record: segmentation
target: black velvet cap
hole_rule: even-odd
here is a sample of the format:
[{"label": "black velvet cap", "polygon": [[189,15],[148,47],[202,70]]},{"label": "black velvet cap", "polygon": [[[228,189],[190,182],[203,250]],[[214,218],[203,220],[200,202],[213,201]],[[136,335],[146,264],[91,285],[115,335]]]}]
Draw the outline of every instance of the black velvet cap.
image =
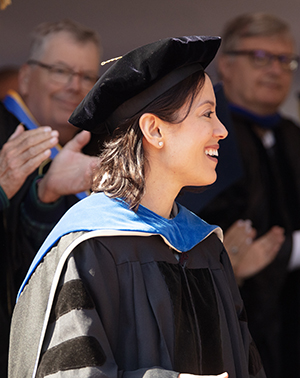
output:
[{"label": "black velvet cap", "polygon": [[131,51],[118,60],[105,72],[71,115],[69,122],[75,126],[96,133],[112,133],[119,125],[121,121],[135,115],[151,102],[169,89],[195,72],[205,69],[215,56],[221,42],[220,37],[208,36],[187,36],[189,37],[168,38],[143,46]]}]

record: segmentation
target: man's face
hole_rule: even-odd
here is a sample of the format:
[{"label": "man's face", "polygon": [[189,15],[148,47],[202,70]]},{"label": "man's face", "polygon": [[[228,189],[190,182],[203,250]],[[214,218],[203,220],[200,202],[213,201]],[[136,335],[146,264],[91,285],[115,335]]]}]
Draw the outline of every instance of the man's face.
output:
[{"label": "man's face", "polygon": [[[255,113],[261,115],[266,115],[275,113],[283,102],[288,94],[290,88],[292,77],[292,71],[284,69],[281,65],[278,59],[271,60],[270,64],[260,67],[256,66],[248,55],[237,55],[233,56],[227,55],[223,55],[219,61],[219,69],[223,80],[225,93],[228,99],[235,104]],[[273,36],[271,37],[251,37],[242,39],[234,50],[239,51],[262,50],[275,55],[290,55],[294,54],[294,47],[293,43],[289,38],[282,36]]]},{"label": "man's face", "polygon": [[[89,88],[83,83],[82,76],[78,75],[73,75],[67,83],[63,84],[54,80],[49,70],[36,64],[32,64],[23,66],[20,76],[20,92],[27,106],[40,125],[48,125],[60,132],[60,142],[64,144],[73,137],[78,130],[68,123],[69,117],[91,88],[93,83]],[[50,37],[46,42],[42,53],[37,60],[37,61],[47,65],[54,65],[57,67],[70,69],[78,73],[90,75],[97,78],[99,66],[99,51],[93,42],[84,43],[80,43],[74,40],[70,34],[66,32],[60,32]]]}]

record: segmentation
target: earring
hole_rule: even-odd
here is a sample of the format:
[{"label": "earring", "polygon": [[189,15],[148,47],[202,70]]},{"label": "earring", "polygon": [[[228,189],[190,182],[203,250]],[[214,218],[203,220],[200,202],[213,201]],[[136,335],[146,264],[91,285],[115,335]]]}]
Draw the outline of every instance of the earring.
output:
[{"label": "earring", "polygon": [[163,146],[163,142],[161,141],[159,141],[158,144],[161,148]]}]

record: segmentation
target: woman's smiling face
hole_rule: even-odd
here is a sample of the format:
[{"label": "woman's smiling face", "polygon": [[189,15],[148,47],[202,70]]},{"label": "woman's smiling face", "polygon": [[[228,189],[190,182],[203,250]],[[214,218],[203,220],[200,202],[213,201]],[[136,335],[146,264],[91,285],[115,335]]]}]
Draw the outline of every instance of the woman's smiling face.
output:
[{"label": "woman's smiling face", "polygon": [[[205,75],[205,82],[199,93],[194,100],[188,116],[179,124],[169,124],[164,128],[165,136],[165,156],[164,163],[167,164],[169,171],[180,187],[189,186],[203,186],[211,184],[216,180],[216,167],[218,159],[219,140],[225,138],[228,134],[226,129],[216,116],[216,101],[211,81],[207,75]],[[185,105],[179,112],[179,117],[183,118],[186,111]]]}]

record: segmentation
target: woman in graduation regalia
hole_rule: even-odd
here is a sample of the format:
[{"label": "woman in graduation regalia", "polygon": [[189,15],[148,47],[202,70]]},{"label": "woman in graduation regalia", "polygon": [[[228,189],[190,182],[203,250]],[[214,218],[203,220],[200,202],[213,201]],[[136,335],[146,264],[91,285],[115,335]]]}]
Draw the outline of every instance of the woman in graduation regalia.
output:
[{"label": "woman in graduation regalia", "polygon": [[216,54],[220,41],[219,37],[191,37],[165,39],[133,50],[114,63],[99,80],[70,118],[71,124],[96,133],[105,134],[107,140],[100,158],[94,181],[94,193],[77,204],[67,212],[46,240],[36,257],[21,288],[12,320],[9,371],[9,377],[99,377],[150,378],[192,375],[238,378],[265,377],[257,351],[249,333],[243,305],[222,240],[222,231],[217,227],[208,224],[175,202],[175,198],[184,186],[207,186],[215,181],[219,141],[227,136],[227,132],[216,116],[214,95],[211,82],[204,70]]}]

